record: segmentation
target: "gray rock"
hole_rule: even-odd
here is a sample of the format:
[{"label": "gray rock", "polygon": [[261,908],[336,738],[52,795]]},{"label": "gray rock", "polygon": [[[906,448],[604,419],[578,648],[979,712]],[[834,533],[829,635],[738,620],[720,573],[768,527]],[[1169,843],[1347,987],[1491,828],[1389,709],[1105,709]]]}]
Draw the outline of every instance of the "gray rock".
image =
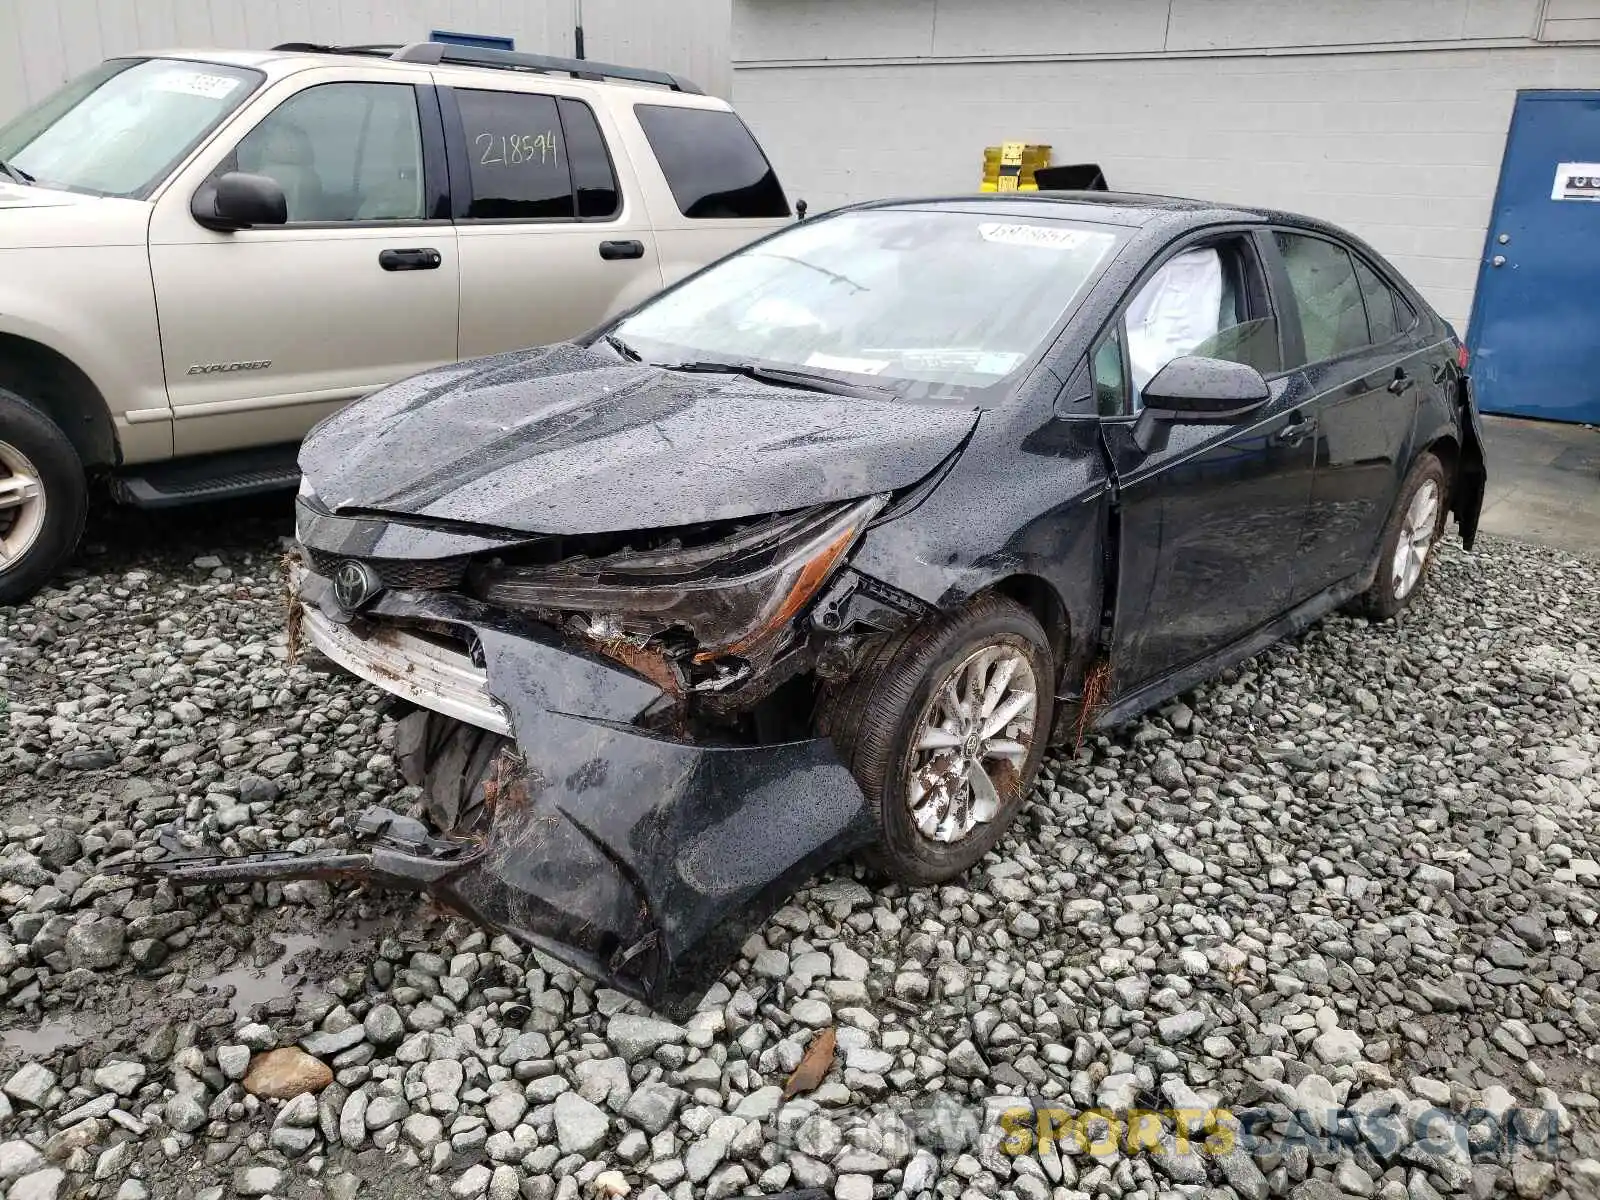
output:
[{"label": "gray rock", "polygon": [[664,1131],[686,1098],[682,1092],[662,1084],[643,1084],[634,1090],[622,1110],[622,1116],[652,1136]]},{"label": "gray rock", "polygon": [[56,1085],[56,1077],[54,1073],[38,1062],[26,1062],[7,1079],[3,1087],[4,1093],[18,1102],[35,1107],[41,1107]]},{"label": "gray rock", "polygon": [[30,1144],[19,1139],[0,1143],[0,1184],[7,1183],[19,1177],[44,1167],[45,1160],[38,1150]]},{"label": "gray rock", "polygon": [[457,1200],[472,1200],[487,1193],[494,1172],[486,1165],[478,1164],[470,1167],[459,1176],[450,1186],[450,1195]]},{"label": "gray rock", "polygon": [[409,1114],[409,1106],[402,1097],[384,1094],[380,1094],[372,1097],[367,1106],[365,1114],[365,1120],[368,1131],[377,1131],[400,1122]]},{"label": "gray rock", "polygon": [[123,921],[109,917],[102,917],[73,926],[66,938],[66,949],[70,963],[74,968],[92,971],[104,971],[114,969],[122,960],[126,941],[126,927]]},{"label": "gray rock", "polygon": [[62,1194],[61,1190],[66,1180],[66,1173],[58,1167],[48,1167],[22,1176],[13,1183],[6,1200],[57,1200]]},{"label": "gray rock", "polygon": [[603,1143],[609,1131],[609,1118],[601,1109],[573,1092],[567,1090],[555,1099],[554,1117],[558,1142],[563,1153],[589,1155]]},{"label": "gray rock", "polygon": [[408,1143],[424,1154],[443,1138],[443,1126],[441,1121],[431,1114],[413,1113],[405,1118],[402,1124],[402,1135]]},{"label": "gray rock", "polygon": [[485,1115],[493,1129],[500,1131],[512,1129],[520,1122],[528,1107],[527,1102],[520,1092],[503,1092],[491,1099],[485,1106]]},{"label": "gray rock", "polygon": [[233,1177],[233,1187],[236,1194],[242,1197],[252,1197],[265,1196],[276,1191],[281,1187],[284,1175],[282,1171],[275,1167],[260,1165],[242,1167],[235,1171]]},{"label": "gray rock", "polygon": [[247,1072],[252,1056],[250,1047],[240,1044],[218,1046],[216,1054],[218,1068],[228,1080],[238,1080],[243,1078]]},{"label": "gray rock", "polygon": [[180,1090],[165,1103],[165,1119],[167,1124],[177,1131],[187,1133],[199,1129],[208,1120],[208,1113],[203,1094],[198,1094],[192,1090]]},{"label": "gray rock", "polygon": [[1161,1018],[1157,1023],[1158,1034],[1165,1043],[1172,1043],[1185,1041],[1197,1035],[1206,1024],[1208,1019],[1205,1013],[1199,1010],[1189,1010],[1172,1016]]},{"label": "gray rock", "polygon": [[364,1037],[376,1046],[388,1046],[398,1042],[405,1036],[405,1025],[397,1008],[390,1004],[380,1004],[374,1006],[368,1013],[363,1022]]},{"label": "gray rock", "polygon": [[355,1024],[339,1032],[320,1030],[308,1034],[300,1040],[299,1046],[313,1056],[321,1058],[330,1058],[361,1043],[366,1033],[362,1025]]},{"label": "gray rock", "polygon": [[681,1044],[687,1032],[680,1026],[652,1018],[625,1013],[619,1013],[611,1018],[606,1028],[606,1039],[618,1055],[630,1063],[637,1062],[648,1057],[662,1046]]},{"label": "gray rock", "polygon": [[132,1096],[143,1083],[147,1075],[147,1068],[141,1063],[130,1061],[123,1061],[104,1065],[94,1071],[93,1078],[95,1085],[122,1097]]}]

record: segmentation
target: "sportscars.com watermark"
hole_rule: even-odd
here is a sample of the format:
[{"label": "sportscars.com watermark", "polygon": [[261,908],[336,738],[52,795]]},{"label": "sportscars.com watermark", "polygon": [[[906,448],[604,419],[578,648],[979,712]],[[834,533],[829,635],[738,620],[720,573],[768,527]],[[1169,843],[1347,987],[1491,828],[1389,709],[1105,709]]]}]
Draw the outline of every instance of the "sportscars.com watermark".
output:
[{"label": "sportscars.com watermark", "polygon": [[1293,1111],[1284,1123],[1284,1109],[1074,1110],[1049,1102],[1001,1096],[973,1104],[940,1094],[903,1110],[824,1109],[807,1100],[789,1101],[775,1113],[773,1139],[789,1148],[827,1161],[845,1144],[901,1162],[923,1148],[939,1152],[972,1151],[979,1155],[1024,1156],[1044,1152],[1098,1156],[1149,1154],[1225,1156],[1241,1151],[1253,1157],[1303,1144],[1311,1153],[1351,1151],[1363,1144],[1384,1162],[1405,1150],[1460,1162],[1504,1161],[1518,1148],[1536,1157],[1555,1159],[1560,1148],[1560,1113],[1550,1110],[1514,1107],[1497,1113],[1478,1108],[1459,1113],[1437,1108],[1399,1110],[1393,1107]]}]

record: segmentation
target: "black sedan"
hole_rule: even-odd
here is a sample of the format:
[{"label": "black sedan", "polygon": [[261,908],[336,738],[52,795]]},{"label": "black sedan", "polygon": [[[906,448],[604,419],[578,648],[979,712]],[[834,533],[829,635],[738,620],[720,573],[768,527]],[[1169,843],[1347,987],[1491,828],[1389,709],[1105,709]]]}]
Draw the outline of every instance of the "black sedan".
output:
[{"label": "black sedan", "polygon": [[421,889],[670,1012],[694,996],[769,907],[816,869],[859,849],[886,876],[921,885],[957,876],[994,846],[1023,803],[1048,742],[1121,722],[1347,604],[1386,619],[1416,597],[1449,514],[1471,545],[1486,477],[1464,350],[1447,323],[1374,250],[1337,228],[1286,214],[1171,199],[1100,194],[865,204],[795,225],[701,271],[586,339],[443,368],[394,386],[328,419],[304,443],[294,637],[412,706],[398,728],[401,767],[426,796],[421,814],[366,813],[351,853],[314,859],[188,860],[169,867],[179,882],[343,873]]}]

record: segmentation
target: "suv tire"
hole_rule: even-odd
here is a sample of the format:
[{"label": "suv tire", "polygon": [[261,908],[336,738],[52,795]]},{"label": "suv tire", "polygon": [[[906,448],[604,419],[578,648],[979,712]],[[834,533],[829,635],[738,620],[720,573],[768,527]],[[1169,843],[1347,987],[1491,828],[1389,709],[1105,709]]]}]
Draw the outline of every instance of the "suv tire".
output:
[{"label": "suv tire", "polygon": [[19,395],[0,387],[0,604],[18,603],[28,598],[71,557],[83,532],[87,510],[87,484],[83,465],[68,438],[46,414]]}]

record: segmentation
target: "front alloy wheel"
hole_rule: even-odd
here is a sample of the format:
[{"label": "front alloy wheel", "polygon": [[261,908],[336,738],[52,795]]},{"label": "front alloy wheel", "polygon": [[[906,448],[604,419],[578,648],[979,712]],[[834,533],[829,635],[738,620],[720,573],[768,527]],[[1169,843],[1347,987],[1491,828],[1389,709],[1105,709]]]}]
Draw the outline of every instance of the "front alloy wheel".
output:
[{"label": "front alloy wheel", "polygon": [[983,857],[999,840],[1021,808],[1046,748],[1053,710],[1053,656],[1044,630],[1030,612],[1000,595],[982,595],[949,614],[902,631],[875,648],[850,679],[824,695],[817,732],[832,739],[842,761],[852,770],[879,825],[879,839],[867,857],[890,878],[916,885],[936,884],[956,877]]},{"label": "front alloy wheel", "polygon": [[1001,809],[999,786],[1009,786],[1024,766],[1034,734],[1037,687],[1031,664],[1020,650],[1006,646],[987,646],[970,655],[946,676],[923,709],[915,755],[909,766],[906,794],[911,817],[921,835],[939,842],[956,842],[970,835],[977,826],[993,821]]},{"label": "front alloy wheel", "polygon": [[46,500],[37,468],[19,448],[0,439],[0,571],[8,564],[21,559],[36,543],[45,521]]},{"label": "front alloy wheel", "polygon": [[24,601],[70,557],[83,530],[87,507],[87,487],[83,467],[68,437],[43,411],[17,394],[0,387],[0,605]]}]

